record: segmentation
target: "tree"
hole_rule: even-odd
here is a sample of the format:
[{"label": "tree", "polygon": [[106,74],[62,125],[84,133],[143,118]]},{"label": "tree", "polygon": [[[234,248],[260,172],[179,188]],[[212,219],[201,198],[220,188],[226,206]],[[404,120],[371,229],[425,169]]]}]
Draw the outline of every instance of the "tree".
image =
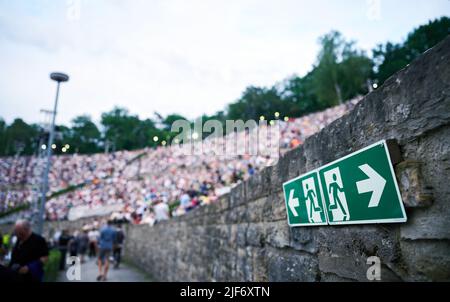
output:
[{"label": "tree", "polygon": [[358,95],[362,95],[368,93],[368,85],[374,77],[373,70],[374,65],[372,60],[366,56],[364,52],[355,49],[349,45],[349,48],[344,49],[343,58],[342,62],[339,65],[338,73],[342,96],[343,100],[348,100],[353,98]]},{"label": "tree", "polygon": [[163,130],[166,131],[170,132],[173,123],[178,120],[187,120],[186,118],[178,114],[171,114],[167,116],[162,120],[163,128]]},{"label": "tree", "polygon": [[319,39],[321,47],[317,60],[317,64],[312,73],[314,90],[320,104],[325,107],[340,104],[358,94],[367,92],[367,81],[371,78],[373,65],[371,60],[366,56],[364,52],[355,48],[355,43],[346,41],[339,32],[334,31],[325,35]]},{"label": "tree", "polygon": [[75,117],[72,121],[72,126],[68,133],[63,135],[63,144],[69,144],[70,147],[68,151],[69,153],[74,152],[80,153],[87,154],[93,153],[101,151],[100,147],[101,137],[101,133],[93,121],[92,123],[91,117],[87,115],[80,115],[82,116]]},{"label": "tree", "polygon": [[1,118],[0,119],[0,156],[6,155],[5,154],[6,138],[6,125],[5,121]]},{"label": "tree", "polygon": [[319,102],[315,92],[314,94],[313,82],[314,72],[309,72],[306,76],[302,77],[294,76],[284,81],[281,95],[283,99],[289,104],[289,109],[285,112],[280,112],[284,116],[295,117],[299,117],[304,115],[310,113],[322,110],[325,107]]},{"label": "tree", "polygon": [[38,142],[36,140],[38,129],[37,125],[29,125],[21,119],[19,118],[14,120],[12,124],[6,127],[5,134],[5,141],[3,155],[31,155],[37,150],[37,146]]},{"label": "tree", "polygon": [[446,17],[442,17],[419,27],[411,32],[404,43],[395,44],[388,42],[384,45],[378,45],[373,51],[373,57],[376,64],[376,78],[381,83],[398,71],[404,68],[421,54],[441,41],[450,34],[450,18]]},{"label": "tree", "polygon": [[324,104],[333,105],[338,103],[342,103],[342,98],[341,89],[338,82],[338,56],[344,45],[344,41],[339,32],[332,32],[319,39],[322,48],[318,56],[318,63],[314,73],[314,82],[315,92],[320,102]]},{"label": "tree", "polygon": [[219,111],[214,114],[210,116],[205,115],[204,118],[205,122],[207,120],[219,120],[217,121],[221,122],[224,126],[227,118],[226,115],[224,111]]},{"label": "tree", "polygon": [[[159,138],[164,137],[164,133],[160,129],[156,128],[152,120],[148,119],[142,121],[136,116],[130,115],[127,109],[117,107],[110,111],[102,114],[101,123],[104,128],[104,137],[107,142],[112,145],[113,150],[132,150],[146,147],[147,146],[156,146],[160,142]],[[153,136],[158,136],[158,140],[157,142],[153,141]]]},{"label": "tree", "polygon": [[240,119],[247,120],[253,119],[254,120],[259,120],[260,116],[264,116],[267,120],[273,117],[275,112],[287,111],[289,107],[289,104],[283,100],[275,87],[269,88],[265,88],[250,86],[244,92],[241,98],[236,102],[229,105],[227,109],[227,119],[236,120]]},{"label": "tree", "polygon": [[431,21],[430,20],[428,24],[420,26],[409,34],[405,44],[408,54],[408,58],[412,61],[427,50],[431,48],[437,44],[450,34],[450,17],[442,17],[442,18]]}]

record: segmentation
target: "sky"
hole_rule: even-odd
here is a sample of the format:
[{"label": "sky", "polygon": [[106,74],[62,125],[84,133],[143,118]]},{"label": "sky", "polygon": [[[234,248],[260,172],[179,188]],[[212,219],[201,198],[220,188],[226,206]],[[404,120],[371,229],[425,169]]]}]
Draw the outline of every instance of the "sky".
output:
[{"label": "sky", "polygon": [[52,109],[57,85],[48,78],[52,71],[61,71],[70,75],[70,81],[62,84],[58,108],[57,123],[69,125],[74,116],[89,114],[96,123],[100,121],[101,113],[111,110],[115,106],[124,107],[141,118],[154,118],[155,111],[163,115],[177,113],[192,119],[204,113],[211,114],[224,109],[227,104],[238,99],[248,85],[270,86],[294,74],[302,76],[312,69],[319,49],[318,38],[332,30],[338,30],[348,39],[357,41],[357,46],[369,52],[378,44],[388,41],[401,42],[412,29],[433,19],[450,14],[449,0],[273,0],[91,0],[0,0],[0,116],[9,123],[18,116],[29,122],[43,122],[45,118],[40,109]]}]

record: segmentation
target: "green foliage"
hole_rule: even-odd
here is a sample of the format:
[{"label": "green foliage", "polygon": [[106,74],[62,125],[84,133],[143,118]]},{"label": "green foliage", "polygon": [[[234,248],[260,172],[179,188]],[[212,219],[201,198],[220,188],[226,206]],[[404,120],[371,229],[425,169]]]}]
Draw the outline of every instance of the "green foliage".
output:
[{"label": "green foliage", "polygon": [[0,218],[6,217],[15,213],[17,213],[26,210],[30,208],[30,204],[24,204],[17,207],[10,209],[9,209],[5,211],[0,213]]},{"label": "green foliage", "polygon": [[22,120],[21,118],[16,119],[7,127],[3,120],[2,120],[0,124],[0,134],[2,134],[0,149],[0,154],[12,156],[13,155],[29,155],[33,153],[36,148],[37,144],[35,139],[38,133],[38,129],[36,125],[29,125]]},{"label": "green foliage", "polygon": [[282,97],[287,102],[289,106],[287,112],[279,112],[284,116],[297,117],[324,109],[326,106],[319,102],[317,96],[314,92],[314,85],[313,81],[314,77],[314,73],[310,71],[306,76],[302,77],[294,76],[286,80],[283,84]]},{"label": "green foliage", "polygon": [[51,194],[52,195],[47,196],[47,200],[49,200],[56,197],[73,191],[77,189],[81,188],[85,186],[90,183],[83,182],[83,183],[72,185],[70,185],[67,187]]},{"label": "green foliage", "polygon": [[[82,115],[77,117],[72,120],[72,127],[67,138],[64,134],[66,142],[69,146],[73,146],[71,150],[69,147],[69,153],[75,152],[80,153],[93,153],[101,151],[99,144],[101,141],[101,134],[99,130],[95,124],[88,115]],[[63,145],[63,143],[60,144]]]},{"label": "green foliage", "polygon": [[157,146],[161,140],[153,141],[153,137],[164,138],[165,134],[163,130],[157,128],[152,120],[148,119],[144,120],[140,120],[137,116],[130,115],[127,109],[116,107],[112,111],[102,114],[101,123],[105,131],[105,140],[112,144],[113,150],[131,150],[143,148],[147,146]]},{"label": "green foliage", "polygon": [[186,120],[186,118],[178,114],[170,114],[165,118],[164,118],[162,122],[163,124],[163,130],[169,132],[171,131],[171,127],[174,122],[178,120]]},{"label": "green foliage", "polygon": [[441,18],[433,21],[419,27],[410,33],[404,43],[396,44],[388,42],[384,45],[378,45],[373,51],[373,57],[376,64],[376,77],[379,82],[382,83],[392,75],[406,66],[421,54],[441,41],[450,34],[450,18],[446,17]]},{"label": "green foliage", "polygon": [[319,103],[323,106],[327,107],[336,105],[357,95],[367,93],[367,83],[371,76],[373,67],[372,61],[361,51],[356,49],[353,42],[347,42],[339,32],[332,32],[319,39],[321,46],[321,50],[318,56],[316,68],[313,71],[313,89],[317,97]]},{"label": "green foliage", "polygon": [[226,118],[230,119],[259,120],[260,115],[270,120],[274,118],[274,113],[279,111],[281,119],[284,116],[297,117],[333,106],[358,95],[367,93],[367,85],[373,74],[373,64],[371,59],[366,56],[364,52],[356,49],[354,42],[347,42],[339,32],[332,32],[319,39],[321,46],[316,65],[305,77],[294,76],[284,81],[281,85],[268,88],[251,86],[246,89],[240,99],[228,106]]},{"label": "green foliage", "polygon": [[53,282],[57,281],[58,276],[59,272],[59,266],[61,255],[60,250],[59,252],[57,249],[53,249],[49,251],[49,255],[47,263],[44,266],[44,282]]},{"label": "green foliage", "polygon": [[417,57],[424,52],[437,44],[450,34],[450,17],[443,17],[436,20],[431,21],[427,24],[419,27],[409,34],[407,39],[405,43],[405,47],[407,48],[409,53],[409,57],[411,60]]},{"label": "green foliage", "polygon": [[0,118],[0,155],[3,154],[4,154],[6,143],[6,130],[7,126],[4,120]]},{"label": "green foliage", "polygon": [[269,88],[265,88],[250,86],[244,92],[241,98],[236,102],[229,105],[227,112],[227,119],[238,120],[240,119],[245,120],[259,120],[260,116],[263,116],[267,119],[273,117],[275,112],[284,111],[284,112],[288,111],[289,104],[282,99],[275,87]]},{"label": "green foliage", "polygon": [[180,203],[180,202],[181,201],[177,200],[171,203],[169,203],[169,212],[172,213],[179,207]]}]

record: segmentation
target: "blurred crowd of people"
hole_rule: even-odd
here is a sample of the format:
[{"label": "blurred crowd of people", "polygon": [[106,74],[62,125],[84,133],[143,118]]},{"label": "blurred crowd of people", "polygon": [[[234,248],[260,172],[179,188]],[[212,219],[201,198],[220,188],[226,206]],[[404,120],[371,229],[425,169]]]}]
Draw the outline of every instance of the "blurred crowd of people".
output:
[{"label": "blurred crowd of people", "polygon": [[86,258],[92,258],[97,259],[97,264],[99,268],[99,273],[97,281],[104,281],[106,280],[110,262],[113,263],[115,269],[119,268],[121,261],[121,257],[125,236],[120,224],[114,226],[112,220],[104,221],[102,225],[96,220],[91,224],[84,225],[81,229],[70,230],[66,229],[55,232],[50,241],[51,246],[56,247],[61,253],[59,268],[61,271],[65,271],[67,257],[79,257],[81,265],[85,262]]},{"label": "blurred crowd of people", "polygon": [[[178,145],[133,151],[123,151],[107,154],[54,156],[50,177],[50,192],[56,192],[69,186],[84,183],[83,187],[50,199],[46,204],[46,217],[50,220],[68,219],[70,211],[73,207],[86,206],[91,209],[108,205],[121,205],[121,210],[112,214],[111,219],[126,221],[138,224],[143,223],[151,225],[174,216],[182,215],[198,206],[206,205],[215,201],[239,182],[247,179],[265,167],[275,164],[279,155],[272,152],[271,146],[259,145],[258,153],[245,152],[217,154],[213,151],[237,141],[236,149],[247,150],[246,143],[251,135],[248,130],[231,134],[210,143],[204,141],[201,154],[187,155],[185,148],[190,146],[179,147]],[[269,136],[277,138],[276,145],[280,155],[302,144],[306,138],[314,134],[352,109],[360,99],[355,99],[344,104],[299,118],[279,122],[280,128],[268,127]],[[0,159],[0,213],[19,204],[31,202],[29,184],[37,158],[31,157],[8,157]],[[146,153],[139,160],[129,161],[142,153]],[[258,126],[258,130],[262,129],[267,126]]]},{"label": "blurred crowd of people", "polygon": [[0,281],[37,282],[43,282],[45,273],[45,265],[49,259],[49,250],[55,250],[59,252],[59,263],[55,261],[60,271],[65,271],[68,265],[73,265],[72,259],[78,259],[79,265],[90,259],[95,259],[99,272],[97,281],[106,281],[110,263],[117,270],[120,265],[123,246],[125,239],[125,234],[120,224],[114,225],[112,220],[105,220],[100,223],[96,219],[90,224],[85,225],[80,229],[73,229],[53,230],[50,237],[46,238],[33,232],[29,220],[17,220],[11,233],[0,234]]}]

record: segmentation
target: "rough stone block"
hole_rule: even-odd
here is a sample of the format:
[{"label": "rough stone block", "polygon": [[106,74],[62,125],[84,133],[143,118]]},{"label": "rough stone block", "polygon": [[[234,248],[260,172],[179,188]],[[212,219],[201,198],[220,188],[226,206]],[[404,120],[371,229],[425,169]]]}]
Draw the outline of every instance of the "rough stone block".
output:
[{"label": "rough stone block", "polygon": [[402,259],[407,271],[401,277],[406,281],[450,281],[450,241],[446,240],[432,240],[418,241],[407,240],[401,241]]},{"label": "rough stone block", "polygon": [[268,221],[274,221],[285,220],[287,224],[287,215],[284,197],[284,192],[280,192],[276,194],[273,194],[270,196],[271,210],[272,211],[270,216],[268,217]]},{"label": "rough stone block", "polygon": [[290,245],[293,249],[307,252],[312,253],[316,253],[318,250],[316,238],[314,236],[316,229],[311,227],[294,227],[290,229]]},{"label": "rough stone block", "polygon": [[250,223],[248,226],[246,236],[246,243],[249,245],[257,247],[262,247],[264,244],[265,235],[266,231],[266,225],[263,223]]},{"label": "rough stone block", "polygon": [[270,250],[267,255],[268,259],[268,278],[269,282],[302,282],[309,281],[309,282],[318,280],[319,276],[319,270],[317,258],[310,255],[291,250],[286,250],[278,251]]},{"label": "rough stone block", "polygon": [[267,223],[266,226],[266,240],[265,238],[266,243],[274,247],[281,248],[288,247],[290,243],[290,232],[288,224],[284,221],[280,221],[278,222]]},{"label": "rough stone block", "polygon": [[401,251],[398,242],[398,226],[387,225],[382,227],[366,225],[368,226],[356,226],[322,227],[318,229],[318,233],[316,238],[319,250],[319,263],[321,271],[335,274],[344,278],[359,280],[366,280],[366,272],[368,267],[366,264],[367,258],[371,256],[376,256],[380,258],[382,264],[387,266],[394,270],[399,271],[400,262],[400,257]]},{"label": "rough stone block", "polygon": [[259,199],[258,200],[247,203],[247,217],[249,222],[259,222],[263,220],[264,210],[265,203],[267,202],[267,197],[263,197]]},{"label": "rough stone block", "polygon": [[395,167],[395,171],[397,176],[400,191],[402,199],[406,207],[427,207],[431,205],[433,200],[433,196],[431,190],[424,185],[423,177],[421,171],[421,167],[422,163],[418,161],[407,160],[400,163]]},{"label": "rough stone block", "polygon": [[243,204],[247,201],[246,190],[246,183],[239,183],[238,185],[234,186],[230,193],[229,192],[230,204],[230,208],[234,208],[235,207]]}]

